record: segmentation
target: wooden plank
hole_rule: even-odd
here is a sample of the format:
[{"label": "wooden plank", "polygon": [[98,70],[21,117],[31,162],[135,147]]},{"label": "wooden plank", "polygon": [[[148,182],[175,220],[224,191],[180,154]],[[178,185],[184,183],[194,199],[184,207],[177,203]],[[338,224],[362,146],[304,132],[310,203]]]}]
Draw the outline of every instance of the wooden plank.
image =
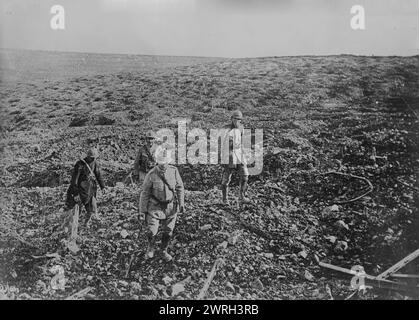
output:
[{"label": "wooden plank", "polygon": [[419,279],[419,275],[407,274],[393,274],[388,277],[397,278],[414,279]]},{"label": "wooden plank", "polygon": [[418,257],[419,257],[419,249],[418,249],[404,258],[388,269],[379,275],[378,274],[377,279],[384,279],[395,273]]},{"label": "wooden plank", "polygon": [[365,286],[370,286],[372,287],[384,289],[396,291],[401,291],[415,295],[419,295],[419,287],[412,286],[388,280],[382,279],[378,279],[375,277],[367,274],[361,275],[355,271],[350,269],[344,268],[321,262],[320,261],[319,265],[326,268],[343,273],[361,277],[363,277]]},{"label": "wooden plank", "polygon": [[[340,272],[356,276],[357,275],[359,275],[359,273],[355,271],[350,269],[344,268],[330,264],[322,262],[319,262],[319,265],[326,268],[334,270]],[[364,274],[364,277],[367,278],[371,279],[375,279],[376,278],[367,274]]]},{"label": "wooden plank", "polygon": [[395,291],[400,291],[418,296],[419,296],[419,287],[391,281],[378,279],[377,278],[373,279],[370,279],[366,278],[365,281],[365,285],[370,286],[377,288],[385,289]]},{"label": "wooden plank", "polygon": [[322,262],[319,262],[319,265],[322,267],[328,268],[333,270],[349,274],[356,275],[357,273],[358,272],[349,269],[340,267],[338,266],[334,266],[334,265]]},{"label": "wooden plank", "polygon": [[203,287],[200,292],[197,298],[198,300],[202,300],[205,296],[208,289],[215,275],[217,269],[223,262],[224,261],[220,258],[214,262],[214,263],[213,267],[206,280]]},{"label": "wooden plank", "polygon": [[73,241],[75,242],[78,236],[79,217],[80,209],[80,207],[77,203],[74,208],[74,212],[73,217],[71,224],[71,233],[69,241]]},{"label": "wooden plank", "polygon": [[72,253],[76,254],[80,249],[77,244],[76,242],[78,237],[78,232],[79,220],[80,208],[79,204],[76,204],[71,218],[70,221],[70,234],[68,239],[66,242],[66,246]]}]

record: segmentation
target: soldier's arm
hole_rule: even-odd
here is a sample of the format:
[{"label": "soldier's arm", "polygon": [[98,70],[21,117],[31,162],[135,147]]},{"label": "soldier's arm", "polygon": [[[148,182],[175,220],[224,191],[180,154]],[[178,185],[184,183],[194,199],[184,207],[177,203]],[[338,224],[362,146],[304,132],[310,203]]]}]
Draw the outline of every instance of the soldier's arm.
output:
[{"label": "soldier's arm", "polygon": [[77,187],[80,174],[80,164],[78,160],[75,165],[73,169],[72,176],[70,183],[70,188],[71,192],[75,195],[78,195],[79,193],[78,187]]},{"label": "soldier's arm", "polygon": [[136,158],[134,162],[134,174],[137,175],[139,174],[140,166],[140,165],[142,161],[142,153],[141,148],[137,154]]},{"label": "soldier's arm", "polygon": [[240,160],[243,165],[247,166],[246,152],[250,152],[246,150],[244,142],[245,136],[244,132],[244,128],[243,124],[240,128],[240,132],[241,136],[240,143],[241,144],[240,147],[241,149]]},{"label": "soldier's arm", "polygon": [[226,125],[226,126],[223,127],[221,148],[220,150],[221,164],[224,165],[229,163],[229,154],[232,149],[230,145],[231,142],[230,137],[230,127]]},{"label": "soldier's arm", "polygon": [[150,173],[149,171],[145,177],[142,188],[142,191],[140,197],[140,212],[143,213],[147,213],[148,209],[148,205],[150,197],[150,195],[152,187],[152,182],[150,177]]},{"label": "soldier's arm", "polygon": [[181,177],[177,168],[176,169],[175,173],[176,183],[176,190],[177,196],[179,203],[179,207],[184,207],[184,185]]},{"label": "soldier's arm", "polygon": [[101,170],[97,162],[96,161],[95,168],[94,172],[97,180],[99,184],[101,189],[103,190],[105,187],[105,186],[102,176]]}]

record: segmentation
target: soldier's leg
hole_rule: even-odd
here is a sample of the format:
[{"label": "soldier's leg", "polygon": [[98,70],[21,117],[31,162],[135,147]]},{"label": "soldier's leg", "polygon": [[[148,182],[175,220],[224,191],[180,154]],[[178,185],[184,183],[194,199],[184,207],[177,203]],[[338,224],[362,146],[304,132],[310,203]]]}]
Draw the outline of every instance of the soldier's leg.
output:
[{"label": "soldier's leg", "polygon": [[[146,173],[141,171],[138,171],[137,178],[137,182],[140,187],[139,192],[140,195],[143,189],[142,187],[146,174]],[[141,214],[140,210],[141,206],[140,207],[141,202],[141,198],[139,195],[138,200],[138,218],[140,221]]]},{"label": "soldier's leg", "polygon": [[74,207],[76,203],[74,200],[74,195],[72,191],[71,187],[69,187],[66,194],[66,199],[64,209],[66,211],[72,210]]},{"label": "soldier's leg", "polygon": [[167,250],[169,246],[171,238],[172,238],[175,225],[176,224],[177,214],[175,214],[162,221],[162,241],[161,245],[162,255],[163,259],[167,262],[172,260],[172,256],[167,252]]},{"label": "soldier's leg", "polygon": [[145,256],[146,260],[154,257],[155,245],[156,240],[156,236],[158,232],[159,222],[159,220],[154,218],[149,214],[146,215],[147,233],[148,245],[147,250]]},{"label": "soldier's leg", "polygon": [[94,218],[96,219],[100,218],[98,216],[97,201],[96,196],[93,196],[92,199],[92,213]]},{"label": "soldier's leg", "polygon": [[140,171],[139,170],[138,177],[138,183],[141,187],[143,183],[146,175],[146,172]]},{"label": "soldier's leg", "polygon": [[227,205],[229,204],[228,193],[229,189],[228,187],[231,180],[232,170],[227,166],[225,166],[223,171],[222,178],[221,186],[222,190],[222,199],[223,203]]},{"label": "soldier's leg", "polygon": [[92,196],[90,200],[85,206],[86,212],[85,225],[87,225],[91,220],[93,214],[94,218],[97,218],[97,201],[95,196]]},{"label": "soldier's leg", "polygon": [[94,208],[93,210],[93,202],[94,197],[92,197],[85,205],[86,215],[84,221],[84,226],[87,226],[90,221]]},{"label": "soldier's leg", "polygon": [[246,165],[241,165],[239,166],[240,176],[240,200],[244,202],[249,202],[250,200],[246,197],[248,186],[248,178],[249,174],[248,169]]}]

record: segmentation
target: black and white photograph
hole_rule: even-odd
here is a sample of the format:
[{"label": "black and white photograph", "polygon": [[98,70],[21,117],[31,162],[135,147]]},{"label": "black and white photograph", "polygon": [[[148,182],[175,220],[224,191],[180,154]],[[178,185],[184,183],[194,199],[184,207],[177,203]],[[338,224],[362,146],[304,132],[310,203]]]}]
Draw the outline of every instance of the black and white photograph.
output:
[{"label": "black and white photograph", "polygon": [[263,318],[262,301],[302,300],[419,300],[419,0],[0,0],[0,300],[134,300],[146,312],[146,300],[153,306],[152,316],[221,316]]}]

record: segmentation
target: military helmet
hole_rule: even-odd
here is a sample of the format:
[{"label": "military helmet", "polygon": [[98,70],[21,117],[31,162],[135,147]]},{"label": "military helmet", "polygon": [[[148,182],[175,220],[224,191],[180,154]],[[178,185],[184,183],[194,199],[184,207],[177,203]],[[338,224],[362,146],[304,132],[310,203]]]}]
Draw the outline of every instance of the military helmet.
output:
[{"label": "military helmet", "polygon": [[98,150],[96,149],[98,148],[93,147],[89,149],[87,153],[87,156],[90,157],[94,158],[98,158],[99,154]]},{"label": "military helmet", "polygon": [[155,135],[154,131],[150,130],[146,132],[146,136],[145,136],[147,140],[150,140],[155,139]]},{"label": "military helmet", "polygon": [[243,119],[243,115],[241,111],[239,110],[234,110],[231,115],[231,118],[234,119],[242,120]]}]

